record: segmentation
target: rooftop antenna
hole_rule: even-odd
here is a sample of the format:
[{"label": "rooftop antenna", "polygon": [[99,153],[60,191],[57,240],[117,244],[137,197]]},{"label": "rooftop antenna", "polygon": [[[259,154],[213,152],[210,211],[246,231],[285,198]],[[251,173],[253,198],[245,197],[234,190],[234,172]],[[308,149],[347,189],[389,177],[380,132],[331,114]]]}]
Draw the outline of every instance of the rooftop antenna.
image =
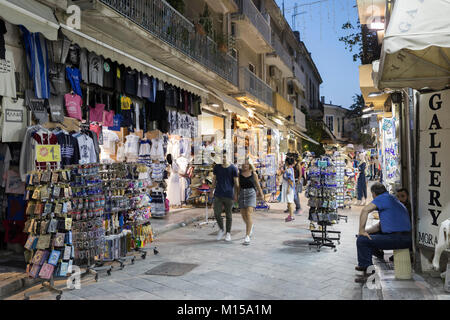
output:
[{"label": "rooftop antenna", "polygon": [[296,17],[302,14],[305,14],[306,12],[307,11],[298,12],[299,5],[296,3],[293,9],[294,9],[294,11],[292,15],[292,28],[295,32],[296,28]]}]

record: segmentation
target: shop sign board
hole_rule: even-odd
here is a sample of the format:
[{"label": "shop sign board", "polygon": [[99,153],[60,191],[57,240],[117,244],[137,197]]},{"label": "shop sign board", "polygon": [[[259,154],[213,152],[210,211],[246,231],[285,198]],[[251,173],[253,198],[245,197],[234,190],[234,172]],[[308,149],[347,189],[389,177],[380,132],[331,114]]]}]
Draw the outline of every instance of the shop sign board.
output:
[{"label": "shop sign board", "polygon": [[431,247],[436,247],[440,224],[445,220],[450,218],[450,187],[447,185],[450,180],[450,161],[447,160],[450,153],[450,90],[442,91],[421,95],[420,99],[419,132],[418,187],[418,215],[417,238],[420,245]]},{"label": "shop sign board", "polygon": [[36,148],[36,160],[39,162],[57,162],[61,161],[61,150],[60,145],[37,145]]}]

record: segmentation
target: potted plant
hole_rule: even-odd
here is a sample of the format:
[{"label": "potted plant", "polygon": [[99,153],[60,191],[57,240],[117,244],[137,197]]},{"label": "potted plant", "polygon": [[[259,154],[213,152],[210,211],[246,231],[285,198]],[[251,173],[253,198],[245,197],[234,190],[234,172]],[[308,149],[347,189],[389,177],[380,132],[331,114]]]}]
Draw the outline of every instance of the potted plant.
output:
[{"label": "potted plant", "polygon": [[199,22],[194,22],[195,29],[197,33],[203,36],[207,34],[206,33],[204,29],[202,24]]},{"label": "potted plant", "polygon": [[202,14],[200,15],[199,22],[203,27],[204,32],[209,36],[212,36],[213,29],[212,20],[210,16],[209,9],[207,5],[206,3]]},{"label": "potted plant", "polygon": [[217,44],[219,51],[224,52],[222,53],[227,53],[228,51],[227,43],[225,35],[221,32],[219,32],[216,34],[216,38],[215,40]]}]

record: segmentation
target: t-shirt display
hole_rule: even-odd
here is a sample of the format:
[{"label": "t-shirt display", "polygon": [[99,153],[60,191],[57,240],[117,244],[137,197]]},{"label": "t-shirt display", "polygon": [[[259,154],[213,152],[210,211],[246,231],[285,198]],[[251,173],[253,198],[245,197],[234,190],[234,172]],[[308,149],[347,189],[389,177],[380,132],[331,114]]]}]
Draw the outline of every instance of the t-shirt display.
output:
[{"label": "t-shirt display", "polygon": [[72,89],[75,93],[81,97],[83,97],[83,96],[80,83],[81,83],[82,79],[81,73],[79,69],[67,67],[66,70],[66,76],[67,78],[70,82]]},{"label": "t-shirt display", "polygon": [[89,66],[89,82],[92,84],[96,84],[100,86],[103,86],[103,80],[104,68],[103,63],[104,61],[102,57],[97,55],[93,52],[90,52],[88,56]]},{"label": "t-shirt display", "polygon": [[89,83],[89,71],[88,56],[88,52],[86,48],[82,48],[80,51],[79,66],[79,68],[81,72],[81,77],[85,83]]},{"label": "t-shirt display", "polygon": [[115,90],[119,93],[123,93],[124,89],[125,75],[125,67],[122,63],[121,65],[117,64],[116,63],[115,70],[116,70],[115,75]]},{"label": "t-shirt display", "polygon": [[115,84],[115,77],[114,73],[116,72],[115,65],[110,59],[106,59],[103,64],[104,75],[103,76],[103,87],[111,89],[114,88]]},{"label": "t-shirt display", "polygon": [[0,59],[0,95],[2,96],[16,98],[16,86],[15,73],[16,69],[12,52],[6,50],[6,59],[4,60]]},{"label": "t-shirt display", "polygon": [[127,95],[137,96],[138,80],[138,73],[137,71],[130,68],[125,69],[125,83],[124,90]]},{"label": "t-shirt display", "polygon": [[23,99],[18,99],[15,101],[10,98],[4,97],[2,104],[2,113],[1,118],[2,134],[1,138],[2,142],[22,142],[26,130],[27,124],[27,114]]},{"label": "t-shirt display", "polygon": [[81,105],[82,107],[82,98],[78,95],[66,94],[65,97],[65,103],[68,116],[75,119],[82,120]]}]

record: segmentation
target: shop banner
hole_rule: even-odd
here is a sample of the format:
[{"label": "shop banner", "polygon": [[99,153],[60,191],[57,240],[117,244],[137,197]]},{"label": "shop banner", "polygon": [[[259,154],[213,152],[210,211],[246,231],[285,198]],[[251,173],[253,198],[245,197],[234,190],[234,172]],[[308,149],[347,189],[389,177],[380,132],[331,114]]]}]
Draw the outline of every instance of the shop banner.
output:
[{"label": "shop banner", "polygon": [[430,247],[436,247],[440,223],[450,218],[450,188],[447,184],[450,179],[450,163],[448,156],[450,153],[450,90],[446,90],[428,94],[424,94],[420,96],[419,118],[420,130],[419,128],[418,195],[418,244]]}]

